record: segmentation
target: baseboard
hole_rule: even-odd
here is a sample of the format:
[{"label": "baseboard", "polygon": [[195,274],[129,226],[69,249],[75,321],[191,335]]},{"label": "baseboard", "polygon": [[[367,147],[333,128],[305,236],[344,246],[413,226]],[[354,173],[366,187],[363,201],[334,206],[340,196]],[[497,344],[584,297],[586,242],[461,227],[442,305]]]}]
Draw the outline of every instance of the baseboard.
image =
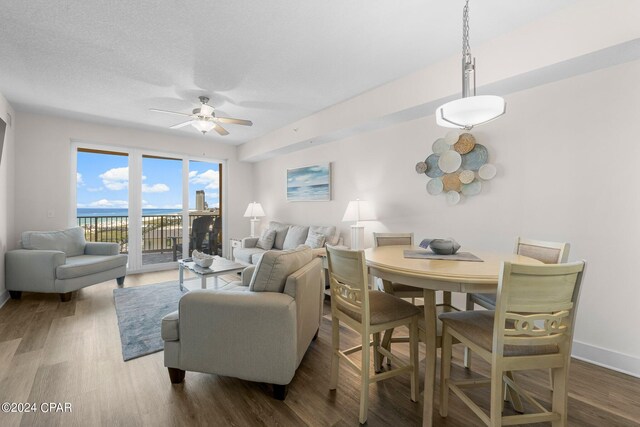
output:
[{"label": "baseboard", "polygon": [[640,358],[630,355],[614,351],[585,343],[574,341],[572,351],[572,357],[590,363],[636,377],[640,378]]},{"label": "baseboard", "polygon": [[0,308],[2,308],[5,303],[9,300],[10,296],[8,291],[4,291],[1,295],[0,293]]}]

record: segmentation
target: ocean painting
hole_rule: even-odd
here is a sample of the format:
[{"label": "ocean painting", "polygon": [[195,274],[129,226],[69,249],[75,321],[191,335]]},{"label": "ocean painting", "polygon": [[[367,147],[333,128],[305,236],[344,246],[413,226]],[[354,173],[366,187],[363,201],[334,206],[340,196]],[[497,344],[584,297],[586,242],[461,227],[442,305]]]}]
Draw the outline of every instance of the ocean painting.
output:
[{"label": "ocean painting", "polygon": [[331,201],[331,174],[330,163],[315,165],[291,169],[287,169],[287,201]]}]

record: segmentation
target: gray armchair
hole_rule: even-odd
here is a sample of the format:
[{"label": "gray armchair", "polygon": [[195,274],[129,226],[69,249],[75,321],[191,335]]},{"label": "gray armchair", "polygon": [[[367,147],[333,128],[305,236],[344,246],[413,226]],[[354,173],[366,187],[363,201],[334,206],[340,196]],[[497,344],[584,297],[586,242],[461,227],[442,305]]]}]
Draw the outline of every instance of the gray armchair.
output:
[{"label": "gray armchair", "polygon": [[5,254],[5,283],[12,299],[19,299],[24,291],[47,293],[59,293],[62,301],[69,301],[72,292],[84,287],[110,280],[117,279],[118,285],[123,286],[126,273],[127,255],[119,254],[119,245],[115,243],[85,242],[84,229],[77,227],[66,230],[47,232],[27,231],[22,233],[21,249],[9,251]]},{"label": "gray armchair", "polygon": [[274,396],[281,400],[285,398],[287,389],[312,340],[317,336],[322,314],[323,288],[321,278],[321,261],[313,256],[310,248],[266,252],[257,266],[245,269],[242,280],[228,285],[222,290],[195,290],[184,295],[179,302],[179,310],[166,316],[162,322],[162,337],[164,341],[164,359],[172,383],[181,383],[184,379],[186,370],[234,377],[246,380],[273,384]]}]

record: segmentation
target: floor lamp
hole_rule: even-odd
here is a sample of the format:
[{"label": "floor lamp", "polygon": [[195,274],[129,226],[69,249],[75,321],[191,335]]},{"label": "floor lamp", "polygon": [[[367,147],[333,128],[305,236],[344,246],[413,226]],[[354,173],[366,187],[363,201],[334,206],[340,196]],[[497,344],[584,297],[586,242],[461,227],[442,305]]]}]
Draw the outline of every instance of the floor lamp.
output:
[{"label": "floor lamp", "polygon": [[265,215],[264,211],[260,203],[253,202],[248,205],[243,217],[253,217],[251,220],[251,237],[257,237],[256,232],[256,224],[260,221],[257,217],[264,217]]},{"label": "floor lamp", "polygon": [[371,203],[367,201],[362,201],[357,199],[354,201],[350,201],[348,205],[342,220],[344,222],[350,222],[355,221],[356,223],[351,226],[351,249],[356,250],[364,249],[364,226],[361,221],[375,220],[376,218]]}]

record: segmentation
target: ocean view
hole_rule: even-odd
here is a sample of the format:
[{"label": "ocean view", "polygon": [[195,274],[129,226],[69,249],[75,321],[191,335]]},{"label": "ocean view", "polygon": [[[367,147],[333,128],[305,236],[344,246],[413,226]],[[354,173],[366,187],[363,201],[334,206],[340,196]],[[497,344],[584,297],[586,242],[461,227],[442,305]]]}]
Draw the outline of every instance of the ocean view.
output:
[{"label": "ocean view", "polygon": [[[128,216],[128,209],[118,208],[77,208],[77,217],[96,217],[119,216]],[[181,209],[142,209],[142,216],[161,215],[172,215],[181,214]]]}]

